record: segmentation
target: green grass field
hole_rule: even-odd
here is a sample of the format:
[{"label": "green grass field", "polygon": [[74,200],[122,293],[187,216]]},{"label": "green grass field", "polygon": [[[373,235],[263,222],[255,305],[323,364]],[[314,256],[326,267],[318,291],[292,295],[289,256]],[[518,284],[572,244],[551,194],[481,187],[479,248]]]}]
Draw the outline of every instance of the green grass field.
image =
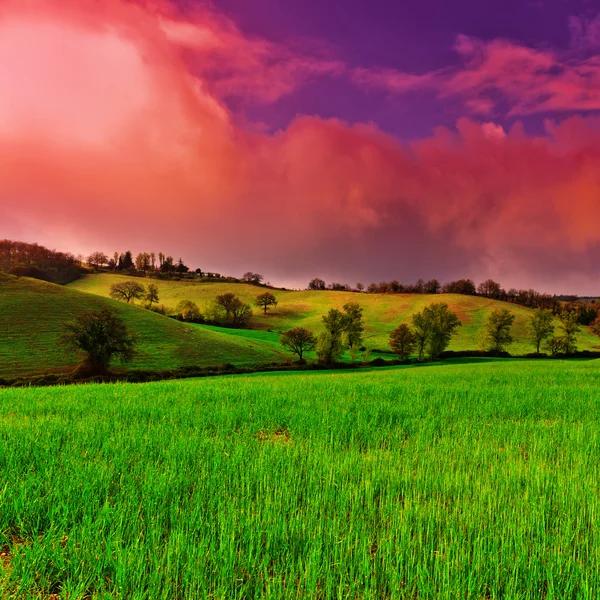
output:
[{"label": "green grass field", "polygon": [[3,276],[0,282],[0,377],[13,377],[72,371],[80,359],[75,355],[68,355],[59,342],[65,323],[84,311],[109,306],[115,308],[138,337],[138,355],[128,368],[161,370],[190,365],[211,366],[227,363],[250,365],[281,360],[282,355],[272,346],[254,340],[238,338],[184,324],[140,308],[37,280]]},{"label": "green grass field", "polygon": [[598,599],[600,592],[600,536],[597,524],[600,507],[600,365],[598,361],[478,361],[367,371],[238,376],[137,385],[94,385],[0,391],[0,543],[0,596],[4,598],[118,599],[321,599]]},{"label": "green grass field", "polygon": [[[532,311],[520,306],[479,297],[447,294],[434,295],[408,295],[360,294],[349,292],[319,291],[273,291],[280,304],[265,317],[257,307],[250,323],[251,328],[278,332],[301,326],[317,332],[322,328],[321,317],[331,308],[341,308],[347,302],[358,302],[363,306],[366,325],[365,346],[387,351],[389,332],[401,322],[410,322],[411,315],[433,302],[446,302],[452,311],[456,312],[463,324],[451,341],[449,350],[477,350],[483,323],[490,312],[497,308],[507,308],[517,316],[512,331],[517,341],[508,349],[514,354],[524,354],[534,351],[527,339],[527,324]],[[142,279],[141,284],[156,283],[159,289],[160,302],[173,309],[183,299],[193,300],[202,308],[219,294],[233,292],[246,302],[250,303],[265,289],[245,284],[211,283]],[[128,279],[125,275],[97,274],[88,276],[68,286],[74,289],[108,297],[111,284]],[[586,329],[579,334],[579,349],[600,350],[600,340]]]}]

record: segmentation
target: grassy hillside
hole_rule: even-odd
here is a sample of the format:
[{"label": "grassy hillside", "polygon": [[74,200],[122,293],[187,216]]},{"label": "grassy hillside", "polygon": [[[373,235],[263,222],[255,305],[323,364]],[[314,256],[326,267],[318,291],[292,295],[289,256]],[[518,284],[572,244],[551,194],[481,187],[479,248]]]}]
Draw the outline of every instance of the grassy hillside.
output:
[{"label": "grassy hillside", "polygon": [[0,275],[0,377],[12,377],[72,370],[79,360],[78,356],[66,354],[58,342],[65,323],[81,312],[111,306],[117,310],[129,326],[138,336],[138,355],[129,367],[144,369],[165,369],[188,365],[211,366],[227,362],[239,365],[247,365],[277,360],[279,356],[273,347],[260,341],[233,337],[184,324],[140,308],[37,280]]},{"label": "grassy hillside", "polygon": [[[532,347],[527,341],[527,323],[532,311],[520,306],[479,297],[448,294],[431,295],[412,295],[360,294],[349,292],[323,291],[274,291],[279,305],[264,317],[257,307],[249,326],[256,329],[280,331],[299,326],[318,332],[321,328],[321,317],[331,308],[340,308],[347,302],[358,302],[363,306],[366,321],[365,344],[370,348],[387,349],[389,331],[402,322],[409,322],[411,315],[433,302],[445,302],[459,317],[463,325],[452,340],[449,350],[478,349],[482,325],[489,313],[496,308],[507,308],[516,315],[513,334],[518,341],[509,348],[513,354],[531,353]],[[263,292],[263,288],[242,284],[204,283],[189,281],[158,281],[149,279],[140,281],[144,283],[152,282],[157,284],[161,303],[174,308],[181,299],[194,300],[201,308],[218,294],[232,292],[250,304],[258,294]],[[108,297],[111,284],[128,279],[125,275],[98,274],[86,276],[68,287]],[[600,349],[600,340],[585,330],[579,336],[579,349]]]},{"label": "grassy hillside", "polygon": [[488,361],[386,369],[375,372],[334,372],[223,377],[139,385],[93,385],[35,389],[8,389],[0,392],[0,594],[4,598],[179,600],[260,598],[264,600],[329,599],[367,600],[596,599],[600,588],[600,535],[598,530],[600,463],[600,361]]}]

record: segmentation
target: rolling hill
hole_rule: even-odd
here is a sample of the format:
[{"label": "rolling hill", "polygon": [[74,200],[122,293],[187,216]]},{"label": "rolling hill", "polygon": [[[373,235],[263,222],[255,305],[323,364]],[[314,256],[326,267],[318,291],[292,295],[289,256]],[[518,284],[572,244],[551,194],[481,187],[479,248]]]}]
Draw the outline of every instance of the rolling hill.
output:
[{"label": "rolling hill", "polygon": [[[433,302],[445,302],[460,318],[462,325],[452,340],[449,349],[454,350],[478,350],[482,326],[488,314],[496,308],[507,308],[516,315],[513,334],[517,341],[509,348],[512,354],[530,353],[533,349],[527,340],[527,324],[532,311],[527,308],[481,297],[450,294],[428,295],[406,294],[393,295],[330,291],[286,291],[272,290],[279,302],[278,306],[265,316],[256,307],[250,323],[251,328],[265,331],[280,332],[293,327],[305,327],[316,332],[321,329],[321,317],[331,308],[340,308],[347,302],[359,302],[364,309],[366,327],[365,336],[365,346],[377,349],[387,350],[389,331],[402,322],[409,322],[411,315]],[[232,292],[239,296],[242,300],[251,304],[256,296],[266,290],[260,287],[244,284],[140,279],[142,283],[157,283],[161,303],[172,309],[183,299],[196,301],[201,310],[205,304],[220,294]],[[111,284],[132,278],[122,275],[101,273],[87,276],[69,285],[68,288],[108,297]],[[579,337],[579,349],[600,350],[600,340],[583,327]],[[273,345],[277,338],[269,336],[262,341]],[[249,336],[240,331],[238,337]]]},{"label": "rolling hill", "polygon": [[127,324],[138,335],[138,354],[129,368],[160,370],[190,365],[215,366],[226,362],[238,365],[250,365],[280,360],[281,355],[273,346],[260,341],[231,336],[179,322],[138,307],[78,291],[70,287],[64,287],[28,278],[21,278],[0,274],[0,377],[6,378],[73,371],[80,357],[65,352],[59,340],[66,323],[85,310],[99,309],[109,306],[117,310]]}]

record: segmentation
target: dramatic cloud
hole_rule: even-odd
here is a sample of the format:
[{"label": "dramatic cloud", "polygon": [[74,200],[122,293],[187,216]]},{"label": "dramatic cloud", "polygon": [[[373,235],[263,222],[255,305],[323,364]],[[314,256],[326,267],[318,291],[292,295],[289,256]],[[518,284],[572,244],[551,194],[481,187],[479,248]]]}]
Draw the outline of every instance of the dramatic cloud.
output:
[{"label": "dramatic cloud", "polygon": [[[584,277],[600,270],[592,259],[599,247],[600,187],[600,122],[594,119],[572,118],[559,123],[548,122],[544,136],[529,137],[519,125],[506,132],[497,122],[460,119],[455,130],[438,129],[432,137],[404,146],[372,124],[350,125],[337,120],[299,115],[286,129],[269,136],[236,126],[223,99],[230,93],[271,99],[326,68],[327,58],[298,60],[296,53],[257,39],[248,39],[230,22],[212,13],[181,14],[165,3],[84,0],[60,6],[50,0],[0,1],[0,213],[0,237],[22,237],[62,249],[86,252],[98,249],[167,252],[204,268],[238,274],[252,268],[281,283],[303,282],[316,275],[348,281],[427,277],[498,276],[507,285],[537,285],[554,290],[566,280],[584,290]],[[490,45],[463,38],[460,50],[488,73],[494,71],[501,41],[489,56]],[[473,91],[480,76],[458,78],[453,76],[457,89]],[[546,58],[523,53],[521,59],[547,68]],[[337,62],[331,61],[329,73],[337,73]]]},{"label": "dramatic cloud", "polygon": [[[463,62],[458,66],[421,74],[403,73],[392,69],[378,70],[356,69],[352,76],[356,85],[380,87],[393,93],[400,94],[425,90],[435,92],[440,100],[456,98],[462,101],[465,110],[474,115],[489,115],[496,112],[500,114],[500,107],[509,105],[508,116],[517,116],[539,113],[600,110],[600,56],[590,56],[544,49],[534,49],[512,41],[502,39],[485,41],[459,34],[454,48]],[[580,19],[572,19],[570,24],[575,46],[581,50],[598,46],[600,26],[600,20],[582,23]]]}]

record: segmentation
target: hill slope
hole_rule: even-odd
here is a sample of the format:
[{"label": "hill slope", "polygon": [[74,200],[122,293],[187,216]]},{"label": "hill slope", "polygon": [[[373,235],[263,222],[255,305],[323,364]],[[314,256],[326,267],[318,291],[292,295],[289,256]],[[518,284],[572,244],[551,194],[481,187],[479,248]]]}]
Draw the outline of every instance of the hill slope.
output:
[{"label": "hill slope", "polygon": [[[529,308],[480,297],[449,294],[429,295],[403,294],[396,295],[327,291],[285,291],[273,290],[279,302],[278,306],[264,317],[256,307],[249,327],[256,329],[281,331],[300,326],[316,331],[321,330],[321,317],[331,308],[340,308],[347,302],[358,302],[363,307],[366,325],[365,345],[372,348],[387,349],[389,331],[402,322],[409,322],[411,315],[433,302],[444,302],[459,315],[462,324],[450,345],[451,350],[478,349],[482,326],[488,314],[496,308],[506,308],[516,315],[513,334],[517,341],[509,349],[514,354],[530,353],[533,349],[527,339],[527,324],[532,312]],[[159,289],[160,302],[173,309],[182,298],[195,301],[201,308],[218,294],[232,292],[251,305],[256,296],[263,292],[264,288],[243,284],[211,283],[141,279],[142,283],[156,283]],[[88,276],[69,285],[68,287],[108,297],[111,283],[131,279],[126,276],[113,274],[97,274]],[[600,349],[600,340],[585,329],[579,336],[579,349]]]},{"label": "hill slope", "polygon": [[45,282],[26,278],[18,278],[0,274],[0,378],[71,371],[80,358],[65,352],[58,341],[65,324],[83,311],[109,306],[115,308],[138,337],[138,354],[129,367],[135,369],[165,369],[189,365],[212,366],[227,362],[239,365],[247,365],[278,360],[280,355],[270,346],[253,340],[238,338],[184,324],[140,308]]}]

